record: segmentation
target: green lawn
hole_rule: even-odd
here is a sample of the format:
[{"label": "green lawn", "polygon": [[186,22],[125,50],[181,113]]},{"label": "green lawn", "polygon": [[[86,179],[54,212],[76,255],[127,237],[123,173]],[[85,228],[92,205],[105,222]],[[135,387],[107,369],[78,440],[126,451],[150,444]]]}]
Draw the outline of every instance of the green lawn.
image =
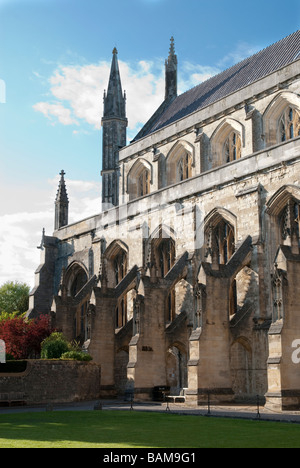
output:
[{"label": "green lawn", "polygon": [[221,418],[194,416],[183,416],[167,413],[150,413],[123,411],[56,411],[52,412],[40,412],[0,415],[0,448],[153,448],[257,448],[300,448],[300,425],[294,424],[239,420]]}]

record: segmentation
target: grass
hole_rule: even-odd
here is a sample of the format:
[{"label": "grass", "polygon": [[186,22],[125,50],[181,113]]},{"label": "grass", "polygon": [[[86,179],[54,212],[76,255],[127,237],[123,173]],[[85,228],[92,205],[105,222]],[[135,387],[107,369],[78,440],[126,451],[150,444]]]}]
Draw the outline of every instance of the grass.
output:
[{"label": "grass", "polygon": [[56,411],[52,412],[42,412],[11,414],[0,414],[0,448],[300,448],[300,425],[294,424],[258,421],[237,420],[221,418],[194,416],[184,416],[166,413],[150,413],[122,411]]}]

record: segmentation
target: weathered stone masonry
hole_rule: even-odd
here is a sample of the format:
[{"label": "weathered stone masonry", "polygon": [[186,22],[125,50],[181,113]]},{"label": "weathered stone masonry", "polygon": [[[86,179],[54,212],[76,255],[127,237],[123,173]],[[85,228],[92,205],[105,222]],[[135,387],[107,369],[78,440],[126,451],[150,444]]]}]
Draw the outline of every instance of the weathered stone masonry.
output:
[{"label": "weathered stone masonry", "polygon": [[[103,397],[133,391],[137,398],[152,398],[154,387],[169,387],[172,394],[184,394],[186,401],[198,403],[206,401],[208,392],[217,401],[266,397],[266,404],[273,408],[300,407],[300,366],[292,360],[293,344],[300,336],[298,304],[300,195],[300,101],[299,95],[300,61],[296,58],[300,48],[299,31],[182,95],[177,97],[177,61],[173,39],[166,67],[166,90],[165,101],[128,146],[118,138],[126,128],[125,102],[117,65],[117,51],[114,50],[106,109],[114,109],[113,115],[104,115],[103,152],[103,167],[118,185],[117,198],[107,198],[108,184],[103,195],[103,211],[98,215],[68,226],[66,216],[52,236],[43,235],[41,265],[36,273],[36,286],[31,295],[31,316],[40,311],[53,313],[54,323],[70,338],[78,338],[102,368],[101,389]],[[56,201],[56,211],[69,205],[65,199]]]}]

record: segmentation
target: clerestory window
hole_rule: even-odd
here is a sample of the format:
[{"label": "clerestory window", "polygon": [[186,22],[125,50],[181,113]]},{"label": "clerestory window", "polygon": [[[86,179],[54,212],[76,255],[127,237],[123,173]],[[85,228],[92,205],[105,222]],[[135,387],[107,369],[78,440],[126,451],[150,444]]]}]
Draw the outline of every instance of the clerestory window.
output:
[{"label": "clerestory window", "polygon": [[121,328],[125,326],[127,322],[127,296],[125,295],[118,303],[115,313],[115,327],[116,329]]},{"label": "clerestory window", "polygon": [[297,137],[300,136],[300,114],[296,109],[292,107],[285,108],[285,110],[280,119],[279,124],[279,141],[284,142]]},{"label": "clerestory window", "polygon": [[210,226],[207,232],[207,248],[205,256],[211,258],[211,261],[215,261],[219,264],[227,264],[230,259],[235,251],[235,241],[234,228],[228,223],[223,219],[215,226]]},{"label": "clerestory window", "polygon": [[125,276],[127,272],[127,256],[125,252],[121,252],[114,260],[115,283],[117,285]]},{"label": "clerestory window", "polygon": [[161,276],[164,277],[173,266],[175,262],[175,245],[173,240],[171,239],[163,239],[158,248],[159,266],[160,266]]},{"label": "clerestory window", "polygon": [[148,170],[146,169],[144,169],[140,175],[138,179],[138,184],[137,197],[141,197],[150,193],[150,174]]},{"label": "clerestory window", "polygon": [[187,153],[183,154],[178,161],[177,166],[177,181],[180,182],[190,178],[192,174],[192,163],[191,156]]},{"label": "clerestory window", "polygon": [[224,146],[224,159],[226,163],[232,162],[237,160],[241,158],[241,139],[238,133],[234,131],[232,131],[226,140]]},{"label": "clerestory window", "polygon": [[229,260],[233,254],[235,249],[235,244],[234,231],[232,227],[228,222],[222,221],[218,225],[215,229],[215,233],[217,244],[218,251],[219,255],[219,264],[226,264]]}]

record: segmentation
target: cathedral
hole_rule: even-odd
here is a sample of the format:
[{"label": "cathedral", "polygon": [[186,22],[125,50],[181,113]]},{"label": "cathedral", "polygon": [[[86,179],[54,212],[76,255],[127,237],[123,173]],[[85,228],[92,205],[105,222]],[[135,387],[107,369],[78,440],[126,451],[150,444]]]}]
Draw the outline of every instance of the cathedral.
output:
[{"label": "cathedral", "polygon": [[43,313],[51,315],[54,326],[70,340],[76,339],[101,367],[101,398],[113,398],[131,392],[138,400],[151,400],[164,392],[189,404],[204,404],[209,396],[215,402],[251,401],[259,395],[270,409],[300,408],[300,224],[300,30],[283,39],[182,94],[177,94],[178,61],[173,37],[165,64],[165,96],[161,105],[131,142],[127,144],[126,95],[122,88],[117,49],[113,50],[108,88],[104,93],[102,167],[102,205],[98,215],[68,224],[69,203],[64,170],[61,176],[55,203],[54,230],[52,237],[43,233],[40,265],[35,273],[35,286],[30,295],[29,318]]}]

